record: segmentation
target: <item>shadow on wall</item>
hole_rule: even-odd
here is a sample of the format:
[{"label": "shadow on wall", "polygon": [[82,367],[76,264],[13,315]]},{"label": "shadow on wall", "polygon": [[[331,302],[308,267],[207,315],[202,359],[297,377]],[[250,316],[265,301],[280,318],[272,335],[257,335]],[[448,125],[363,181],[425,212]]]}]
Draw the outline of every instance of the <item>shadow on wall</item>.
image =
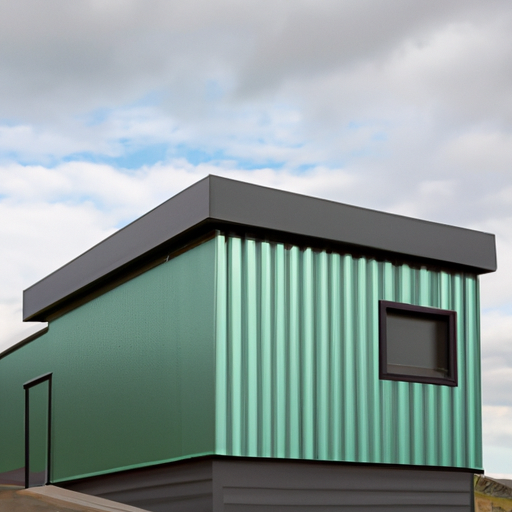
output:
[{"label": "shadow on wall", "polygon": [[24,487],[25,483],[25,471],[23,467],[18,469],[2,473],[0,473],[0,486],[15,486],[13,487],[19,486]]},{"label": "shadow on wall", "polygon": [[512,482],[508,485],[482,475],[475,475],[474,482],[475,508],[475,512],[512,512]]}]

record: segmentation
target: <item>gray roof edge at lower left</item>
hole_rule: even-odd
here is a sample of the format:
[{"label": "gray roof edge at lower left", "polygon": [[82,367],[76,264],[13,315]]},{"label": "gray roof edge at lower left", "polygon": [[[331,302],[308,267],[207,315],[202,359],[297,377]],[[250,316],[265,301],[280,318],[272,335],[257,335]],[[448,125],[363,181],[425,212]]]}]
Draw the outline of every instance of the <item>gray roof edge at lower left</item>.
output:
[{"label": "gray roof edge at lower left", "polygon": [[98,280],[103,278],[112,272],[205,220],[209,215],[209,181],[206,177],[144,215],[54,272],[30,287],[23,292],[23,321],[33,320],[42,311]]}]

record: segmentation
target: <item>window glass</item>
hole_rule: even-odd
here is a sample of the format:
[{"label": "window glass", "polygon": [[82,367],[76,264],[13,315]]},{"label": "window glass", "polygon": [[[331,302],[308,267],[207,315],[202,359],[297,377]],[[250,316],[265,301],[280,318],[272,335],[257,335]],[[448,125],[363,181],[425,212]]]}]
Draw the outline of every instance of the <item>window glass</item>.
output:
[{"label": "window glass", "polygon": [[393,380],[404,380],[452,385],[456,385],[455,324],[455,312],[385,301],[381,301],[380,320],[380,369],[381,377]]}]

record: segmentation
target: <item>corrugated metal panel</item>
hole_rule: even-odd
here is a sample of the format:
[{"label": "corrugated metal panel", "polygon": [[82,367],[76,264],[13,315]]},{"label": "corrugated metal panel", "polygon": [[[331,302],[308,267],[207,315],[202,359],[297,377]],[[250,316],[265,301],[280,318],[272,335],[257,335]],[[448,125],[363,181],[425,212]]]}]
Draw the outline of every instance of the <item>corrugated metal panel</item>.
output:
[{"label": "corrugated metal panel", "polygon": [[242,512],[296,510],[303,512],[323,512],[335,510],[349,512],[432,512],[472,512],[473,476],[471,472],[412,470],[408,467],[402,469],[379,466],[360,466],[300,461],[283,461],[277,464],[275,460],[249,459],[221,460],[213,462],[213,485],[216,492],[214,510],[220,510]]},{"label": "corrugated metal panel", "polygon": [[[440,272],[363,258],[221,235],[217,239],[216,339],[216,453],[230,455],[481,468],[480,372],[479,365],[478,282],[475,275]],[[459,386],[455,387],[378,380],[378,303],[379,299],[457,310]]]},{"label": "corrugated metal panel", "polygon": [[[141,511],[164,512],[191,512],[212,511],[213,486],[212,463],[211,459],[201,458],[175,462],[170,464],[141,468],[126,472],[118,472],[99,476],[89,479],[60,483],[58,486],[87,495],[91,495],[136,507],[140,507]],[[118,509],[109,508],[113,511]]]}]

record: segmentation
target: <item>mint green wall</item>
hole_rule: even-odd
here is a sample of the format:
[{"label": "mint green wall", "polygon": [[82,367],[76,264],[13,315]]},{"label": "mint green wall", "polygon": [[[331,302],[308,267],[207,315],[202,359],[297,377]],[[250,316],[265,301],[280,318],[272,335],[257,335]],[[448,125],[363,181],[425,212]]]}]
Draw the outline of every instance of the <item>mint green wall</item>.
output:
[{"label": "mint green wall", "polygon": [[[245,239],[218,237],[217,242],[216,403],[216,453],[229,455],[460,467],[482,469],[478,279],[476,275],[439,272],[361,258]],[[458,345],[458,387],[378,380],[378,299],[456,310]]]},{"label": "mint green wall", "polygon": [[0,360],[0,472],[23,467],[23,382],[47,372],[53,372],[52,463],[52,482],[59,480],[188,456],[214,452],[214,279],[215,241],[211,240],[137,277],[51,322],[49,332]]}]

